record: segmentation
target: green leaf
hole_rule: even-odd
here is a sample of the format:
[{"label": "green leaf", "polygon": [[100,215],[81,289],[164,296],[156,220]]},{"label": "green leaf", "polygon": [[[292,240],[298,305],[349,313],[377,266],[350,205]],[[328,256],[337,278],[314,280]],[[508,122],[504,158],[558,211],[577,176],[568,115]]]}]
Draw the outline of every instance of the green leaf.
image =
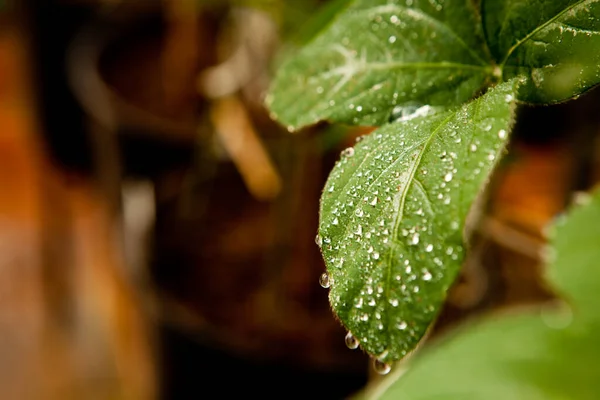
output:
[{"label": "green leaf", "polygon": [[484,29],[491,52],[498,63],[506,80],[518,75],[523,75],[529,78],[526,84],[520,87],[519,98],[527,102],[546,103],[558,102],[575,96],[587,90],[600,82],[600,0],[564,0],[542,1],[518,0],[482,0],[482,14]]},{"label": "green leaf", "polygon": [[600,289],[600,273],[596,263],[600,256],[600,191],[597,191],[585,206],[576,207],[566,218],[560,220],[551,232],[554,257],[550,265],[550,277],[553,284],[562,290],[574,303],[573,312],[569,307],[551,308],[549,304],[540,310],[527,310],[519,315],[507,315],[465,326],[449,338],[423,351],[405,375],[397,374],[369,393],[368,398],[387,399],[409,398],[414,399],[528,399],[597,399],[600,391],[600,343],[597,339],[600,334],[600,315],[597,311],[597,302]]},{"label": "green leaf", "polygon": [[273,116],[292,130],[324,120],[365,125],[381,125],[424,104],[434,107],[457,106],[470,99],[484,87],[492,72],[480,27],[470,0],[447,0],[443,2],[431,0],[358,0],[337,18],[334,22],[296,56],[287,62],[279,69],[266,100]]},{"label": "green leaf", "polygon": [[598,269],[597,265],[600,258],[600,191],[593,196],[584,196],[580,202],[588,205],[584,207],[575,208],[567,218],[560,218],[549,233],[553,240],[553,247],[548,248],[547,257],[550,263],[548,275],[556,287],[564,293],[568,300],[573,302],[574,306],[582,313],[589,313],[599,318],[598,310],[596,306],[599,298],[600,288],[600,279],[596,277]]},{"label": "green leaf", "polygon": [[334,311],[345,326],[360,342],[363,349],[385,361],[400,359],[415,347],[436,315],[460,268],[463,255],[462,227],[470,207],[503,151],[512,116],[514,81],[498,86],[482,97],[456,110],[386,125],[365,138],[353,148],[347,149],[329,177],[321,200],[319,240],[330,278],[331,287],[329,297]]}]

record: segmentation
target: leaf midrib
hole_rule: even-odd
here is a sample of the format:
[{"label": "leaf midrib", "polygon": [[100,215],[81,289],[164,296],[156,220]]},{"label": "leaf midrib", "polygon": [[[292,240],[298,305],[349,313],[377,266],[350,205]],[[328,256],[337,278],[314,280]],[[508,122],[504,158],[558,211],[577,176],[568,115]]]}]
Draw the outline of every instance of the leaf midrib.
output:
[{"label": "leaf midrib", "polygon": [[[451,119],[455,117],[455,114],[451,112],[448,117],[442,120],[438,126],[434,129],[429,137],[425,142],[421,151],[410,172],[408,182],[404,189],[399,206],[399,211],[394,219],[392,234],[392,240],[400,246],[400,242],[397,240],[399,231],[400,223],[403,217],[406,197],[415,178],[415,174],[421,163],[423,156],[427,150],[433,138],[437,136],[439,132]],[[391,282],[391,268],[395,252],[396,246],[392,246],[388,254],[387,261],[387,269],[386,274],[384,310],[386,318],[386,332],[389,344],[391,338],[391,330],[390,321],[389,302]]]}]

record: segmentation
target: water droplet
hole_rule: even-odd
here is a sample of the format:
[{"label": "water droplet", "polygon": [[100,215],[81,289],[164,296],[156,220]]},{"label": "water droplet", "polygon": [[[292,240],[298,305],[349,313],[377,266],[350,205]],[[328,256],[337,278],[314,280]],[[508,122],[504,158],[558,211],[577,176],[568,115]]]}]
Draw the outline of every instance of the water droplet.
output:
[{"label": "water droplet", "polygon": [[323,273],[320,277],[319,280],[319,284],[324,288],[329,288],[330,286],[330,279],[328,274],[327,273]]},{"label": "water droplet", "polygon": [[360,309],[361,308],[362,308],[363,303],[363,299],[361,296],[356,303],[355,307]]},{"label": "water droplet", "polygon": [[354,233],[359,236],[363,235],[362,234],[362,227],[363,226],[359,225]]},{"label": "water droplet", "polygon": [[371,257],[376,260],[379,259],[379,254],[378,252],[374,252]]},{"label": "water droplet", "polygon": [[453,174],[450,172],[448,173],[444,176],[444,180],[447,182],[450,182],[453,178]]},{"label": "water droplet", "polygon": [[357,112],[361,112],[363,108],[361,107],[363,106],[357,106],[356,109]]},{"label": "water droplet", "polygon": [[290,125],[288,127],[287,125],[287,130],[290,134],[291,133],[295,132],[295,130],[294,126]]},{"label": "water droplet", "polygon": [[346,157],[352,157],[354,155],[355,151],[353,147],[350,147],[342,151],[342,155]]},{"label": "water droplet", "polygon": [[386,363],[383,361],[378,359],[374,359],[373,362],[373,368],[377,373],[381,375],[385,375],[389,373],[391,370],[391,365]]},{"label": "water droplet", "polygon": [[431,252],[433,250],[433,246],[434,245],[430,244],[426,246],[425,251],[427,252]]},{"label": "water droplet", "polygon": [[360,318],[361,321],[366,322],[367,322],[369,318],[368,314],[363,314]]},{"label": "water droplet", "polygon": [[471,144],[470,146],[470,150],[473,152],[475,152],[477,149],[477,145],[475,144]]},{"label": "water droplet", "polygon": [[498,137],[501,139],[505,139],[507,135],[507,134],[506,130],[503,129],[498,132]]},{"label": "water droplet", "polygon": [[395,43],[396,39],[397,40],[396,36],[390,36],[388,40],[391,44]]},{"label": "water droplet", "polygon": [[358,339],[355,338],[351,332],[348,332],[345,337],[345,343],[348,348],[352,350],[358,349],[359,343]]},{"label": "water droplet", "polygon": [[493,161],[495,158],[495,154],[490,152],[488,155],[488,160]]},{"label": "water droplet", "polygon": [[411,244],[413,245],[417,245],[419,242],[420,238],[419,233],[415,233],[412,237],[411,240]]},{"label": "water droplet", "polygon": [[320,86],[316,88],[316,92],[320,94],[322,94],[324,92],[324,88],[321,86]]},{"label": "water droplet", "polygon": [[371,200],[370,205],[375,206],[377,204],[378,200],[377,196],[376,198],[375,196],[372,201]]},{"label": "water droplet", "polygon": [[512,101],[514,97],[512,95],[508,94],[505,96],[505,100],[506,102],[510,102]]},{"label": "water droplet", "polygon": [[399,20],[398,16],[394,15],[393,14],[390,18],[390,22],[394,24],[395,24],[399,22]]},{"label": "water droplet", "polygon": [[390,303],[393,307],[397,307],[399,303],[397,299],[392,299],[389,301]]},{"label": "water droplet", "polygon": [[334,225],[338,225],[339,223],[339,221],[337,217],[332,221],[333,226]]},{"label": "water droplet", "polygon": [[398,329],[401,330],[405,330],[407,327],[407,323],[403,321],[401,321],[398,325]]},{"label": "water droplet", "polygon": [[319,247],[322,246],[323,240],[322,238],[318,233],[315,238],[315,242]]},{"label": "water droplet", "polygon": [[432,275],[429,271],[425,271],[425,272],[423,276],[423,280],[428,281],[430,281],[432,279]]}]

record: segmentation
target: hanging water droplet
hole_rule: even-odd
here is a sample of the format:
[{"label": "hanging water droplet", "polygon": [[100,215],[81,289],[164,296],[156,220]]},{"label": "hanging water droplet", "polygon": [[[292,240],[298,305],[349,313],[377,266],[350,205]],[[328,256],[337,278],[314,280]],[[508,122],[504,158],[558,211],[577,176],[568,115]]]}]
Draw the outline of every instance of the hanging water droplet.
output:
[{"label": "hanging water droplet", "polygon": [[369,318],[368,314],[363,314],[360,318],[361,321],[366,322],[367,322]]},{"label": "hanging water droplet", "polygon": [[397,307],[399,303],[397,299],[392,299],[389,301],[390,303],[393,307]]},{"label": "hanging water droplet", "polygon": [[319,279],[319,283],[321,287],[326,288],[326,289],[330,287],[330,279],[328,274],[327,273],[323,273],[320,277]]},{"label": "hanging water droplet", "polygon": [[391,365],[386,363],[383,361],[378,359],[374,359],[373,362],[373,368],[377,373],[381,375],[385,375],[389,373],[391,370]]},{"label": "hanging water droplet", "polygon": [[356,107],[356,111],[359,112],[361,112],[363,108],[363,107],[359,105],[359,106]]},{"label": "hanging water droplet", "polygon": [[339,223],[339,221],[337,217],[332,221],[333,226],[334,225],[338,225]]},{"label": "hanging water droplet", "polygon": [[407,327],[407,323],[405,321],[401,321],[398,325],[398,329],[401,330],[405,330]]},{"label": "hanging water droplet", "polygon": [[355,211],[355,215],[358,217],[362,217],[364,214],[363,210],[361,209],[356,209]]},{"label": "hanging water droplet", "polygon": [[447,182],[450,182],[453,178],[453,174],[450,172],[448,173],[444,176],[444,180]]},{"label": "hanging water droplet", "polygon": [[396,36],[390,36],[388,40],[391,44],[395,43],[396,39],[397,40]]},{"label": "hanging water droplet", "polygon": [[508,94],[505,96],[505,100],[507,103],[512,101],[514,97],[512,95]]},{"label": "hanging water droplet", "polygon": [[431,252],[433,250],[433,246],[432,244],[428,244],[425,249],[426,252]]},{"label": "hanging water droplet", "polygon": [[477,149],[477,145],[475,144],[471,144],[470,146],[470,150],[473,152],[475,152]]},{"label": "hanging water droplet", "polygon": [[318,233],[315,238],[315,243],[320,247],[322,246],[323,240],[322,238]]},{"label": "hanging water droplet", "polygon": [[354,155],[355,151],[353,147],[349,147],[342,151],[342,155],[346,157],[352,157]]},{"label": "hanging water droplet", "polygon": [[377,204],[378,200],[377,196],[376,198],[375,196],[372,201],[371,200],[370,205],[375,206]]},{"label": "hanging water droplet", "polygon": [[348,332],[345,337],[345,343],[348,348],[352,350],[358,349],[359,343],[358,339],[355,338],[351,332]]},{"label": "hanging water droplet", "polygon": [[430,281],[432,279],[432,275],[429,271],[425,271],[425,272],[423,276],[423,280],[428,281]]},{"label": "hanging water droplet", "polygon": [[362,227],[360,224],[357,228],[357,229],[354,233],[359,236],[363,235],[362,234]]},{"label": "hanging water droplet", "polygon": [[503,129],[498,132],[498,137],[501,139],[505,139],[507,134],[506,130]]}]

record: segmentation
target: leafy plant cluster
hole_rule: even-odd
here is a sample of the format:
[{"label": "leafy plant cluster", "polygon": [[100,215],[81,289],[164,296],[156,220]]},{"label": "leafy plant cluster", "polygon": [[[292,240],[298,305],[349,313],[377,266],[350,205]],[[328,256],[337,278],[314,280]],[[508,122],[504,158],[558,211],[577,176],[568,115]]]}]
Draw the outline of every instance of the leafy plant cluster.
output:
[{"label": "leafy plant cluster", "polygon": [[[416,347],[439,312],[447,292],[459,272],[465,252],[463,233],[467,214],[504,153],[514,121],[514,111],[519,103],[549,104],[569,100],[600,83],[600,0],[354,0],[315,38],[279,69],[266,100],[273,116],[292,131],[322,121],[379,127],[341,155],[322,192],[318,241],[328,271],[320,280],[329,290],[330,306],[349,333],[346,339],[351,349],[359,346],[374,358],[376,369],[387,374],[391,362],[402,359]],[[589,305],[599,281],[583,277],[600,238],[597,227],[584,228],[586,213],[600,219],[600,197],[596,195],[588,207],[575,212],[555,241],[558,257],[553,264],[554,283],[572,297],[582,314],[564,329],[553,329],[538,315],[525,315],[479,326],[417,363],[408,375],[386,392],[410,394],[418,398],[451,393],[451,397],[466,398],[517,398],[510,393],[527,393],[526,399],[551,398],[540,387],[558,386],[559,367],[571,351],[587,358],[584,349],[597,326]],[[544,361],[535,377],[524,375],[488,397],[492,384],[518,372],[521,360],[533,363]],[[459,389],[458,374],[467,372],[489,385]],[[580,371],[574,382],[585,383],[598,374]],[[513,348],[508,338],[528,342]],[[434,386],[426,384],[432,375],[439,379]]]}]

